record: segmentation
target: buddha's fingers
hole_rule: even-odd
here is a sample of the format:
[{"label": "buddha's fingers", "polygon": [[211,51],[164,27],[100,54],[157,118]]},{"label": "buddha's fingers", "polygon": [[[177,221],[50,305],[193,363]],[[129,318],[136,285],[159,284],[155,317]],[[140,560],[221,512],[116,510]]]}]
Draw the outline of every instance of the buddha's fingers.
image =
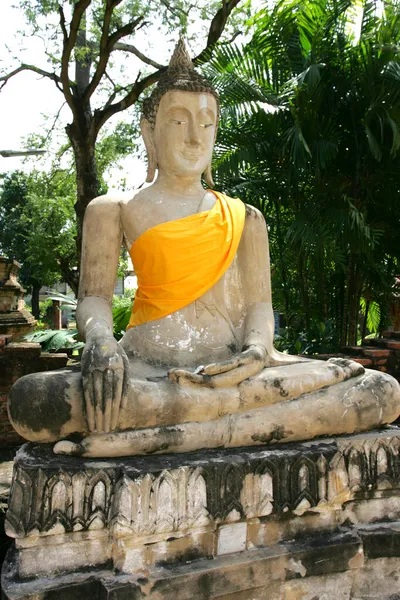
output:
[{"label": "buddha's fingers", "polygon": [[259,346],[251,346],[239,354],[224,362],[211,364],[205,367],[204,370],[207,375],[217,375],[225,373],[243,366],[250,365],[259,362],[265,363],[266,356],[266,352],[264,348]]},{"label": "buddha's fingers", "polygon": [[103,374],[103,398],[104,420],[103,424],[104,428],[103,431],[107,433],[110,431],[112,409],[113,399],[114,377],[114,372],[110,369],[106,369]]},{"label": "buddha's fingers", "polygon": [[91,375],[87,377],[83,377],[82,381],[85,401],[87,422],[90,433],[91,432],[95,431],[95,420],[94,403],[94,399],[93,380]]},{"label": "buddha's fingers", "polygon": [[130,367],[128,358],[124,352],[122,353],[123,367],[123,375],[122,377],[118,371],[118,376],[121,381],[121,386],[122,384],[120,395],[121,393],[121,402],[120,406],[123,410],[127,405],[127,392],[129,377],[129,371]]},{"label": "buddha's fingers", "polygon": [[208,386],[215,388],[236,386],[243,381],[259,373],[264,367],[264,361],[252,361],[252,362],[238,367],[238,368],[222,374],[211,376],[209,379]]},{"label": "buddha's fingers", "polygon": [[95,421],[95,431],[100,432],[104,431],[103,406],[103,372],[99,370],[95,370],[92,375],[93,379],[94,399]]},{"label": "buddha's fingers", "polygon": [[114,379],[112,404],[111,419],[111,430],[113,430],[117,427],[118,423],[120,409],[122,405],[123,391],[124,374],[122,369],[114,370]]},{"label": "buddha's fingers", "polygon": [[204,385],[207,378],[209,379],[209,376],[205,376],[181,369],[171,369],[168,373],[168,377],[171,382],[178,384],[192,383]]},{"label": "buddha's fingers", "polygon": [[240,360],[239,356],[236,356],[231,359],[220,363],[212,363],[204,367],[204,372],[208,375],[215,375],[227,372],[240,366],[243,364]]},{"label": "buddha's fingers", "polygon": [[265,361],[265,352],[264,348],[253,346],[228,360],[218,363],[214,363],[207,365],[204,369],[205,374],[212,376],[222,374],[238,368],[239,367],[254,363],[256,361]]}]

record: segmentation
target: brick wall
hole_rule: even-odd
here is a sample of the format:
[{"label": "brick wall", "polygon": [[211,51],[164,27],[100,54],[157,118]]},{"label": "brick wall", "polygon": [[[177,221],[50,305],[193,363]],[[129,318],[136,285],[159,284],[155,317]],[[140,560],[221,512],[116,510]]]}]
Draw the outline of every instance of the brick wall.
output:
[{"label": "brick wall", "polygon": [[41,348],[40,344],[32,343],[12,343],[12,335],[0,335],[0,445],[3,446],[20,444],[24,441],[13,429],[8,419],[7,406],[7,395],[13,383],[22,376],[31,373],[52,370],[62,368],[66,366],[68,358],[66,354],[54,354],[41,352]]}]

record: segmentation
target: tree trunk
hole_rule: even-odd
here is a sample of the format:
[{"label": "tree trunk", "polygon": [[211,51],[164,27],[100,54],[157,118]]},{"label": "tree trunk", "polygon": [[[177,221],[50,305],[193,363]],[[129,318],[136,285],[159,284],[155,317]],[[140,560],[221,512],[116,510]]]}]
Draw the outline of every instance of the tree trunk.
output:
[{"label": "tree trunk", "polygon": [[349,345],[357,345],[357,336],[359,312],[360,296],[360,270],[359,266],[353,257],[352,263],[353,267],[351,273],[351,278],[349,282],[349,301],[348,314],[349,318],[348,335],[348,341]]},{"label": "tree trunk", "polygon": [[100,187],[95,156],[95,149],[96,137],[93,132],[92,116],[91,116],[89,109],[85,115],[80,115],[81,122],[78,126],[75,122],[67,126],[66,130],[74,150],[76,171],[77,193],[77,200],[74,207],[77,218],[77,239],[76,239],[78,258],[78,264],[80,264],[83,222],[85,211],[90,201],[99,195]]},{"label": "tree trunk", "polygon": [[321,286],[321,307],[323,319],[325,323],[328,319],[328,307],[327,294],[326,277],[324,255],[324,251],[322,251],[321,258],[320,266]]},{"label": "tree trunk", "polygon": [[287,321],[289,310],[289,298],[287,282],[286,270],[283,251],[284,245],[284,238],[282,232],[280,214],[280,205],[278,201],[274,201],[275,208],[276,214],[277,232],[279,255],[280,267],[282,283],[283,287],[283,293],[285,309],[285,317]]},{"label": "tree trunk", "polygon": [[299,272],[300,292],[304,310],[305,324],[305,329],[309,331],[310,325],[310,317],[309,298],[307,288],[307,281],[306,270],[305,265],[306,261],[304,253],[299,248],[299,261],[298,259]]},{"label": "tree trunk", "polygon": [[41,284],[36,282],[32,286],[32,294],[31,301],[32,309],[32,313],[36,320],[40,318],[39,297],[39,293],[41,286]]},{"label": "tree trunk", "polygon": [[342,321],[341,338],[340,342],[342,346],[347,345],[348,339],[348,333],[349,311],[350,302],[351,286],[353,266],[353,257],[350,253],[347,269],[347,276],[344,288],[343,306],[342,313]]},{"label": "tree trunk", "polygon": [[[78,272],[70,275],[66,280],[77,296],[78,292],[79,272],[81,252],[83,221],[86,208],[90,201],[99,195],[100,187],[95,156],[95,147],[97,136],[94,129],[93,118],[90,102],[83,108],[77,103],[76,108],[77,112],[72,123],[66,127],[66,131],[73,147],[76,171],[77,195],[77,200],[74,207],[77,218],[77,236],[76,240],[78,260]],[[78,99],[82,97],[90,81],[91,52],[76,52],[75,73],[76,87],[75,94]],[[76,42],[76,48],[87,49],[87,31],[86,12],[82,16]]]}]

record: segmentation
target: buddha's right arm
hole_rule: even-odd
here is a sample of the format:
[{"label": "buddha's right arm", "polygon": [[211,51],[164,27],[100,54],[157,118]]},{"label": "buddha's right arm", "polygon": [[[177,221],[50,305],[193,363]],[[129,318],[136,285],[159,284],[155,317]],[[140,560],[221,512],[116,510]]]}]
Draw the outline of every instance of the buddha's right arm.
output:
[{"label": "buddha's right arm", "polygon": [[81,363],[83,387],[89,431],[107,432],[117,427],[120,407],[124,405],[126,384],[128,376],[129,364],[125,353],[113,336],[113,327],[111,305],[122,238],[120,219],[120,206],[118,201],[105,197],[100,197],[92,201],[87,208],[84,221],[82,246],[81,273],[77,319],[78,328],[86,341]]},{"label": "buddha's right arm", "polygon": [[122,237],[120,221],[120,205],[118,201],[107,197],[99,197],[90,202],[86,210],[83,229],[82,244],[81,269],[77,315],[77,321],[78,329],[85,339],[90,331],[94,328],[102,328],[104,332],[108,331],[112,336],[112,318],[111,303],[114,289]]}]

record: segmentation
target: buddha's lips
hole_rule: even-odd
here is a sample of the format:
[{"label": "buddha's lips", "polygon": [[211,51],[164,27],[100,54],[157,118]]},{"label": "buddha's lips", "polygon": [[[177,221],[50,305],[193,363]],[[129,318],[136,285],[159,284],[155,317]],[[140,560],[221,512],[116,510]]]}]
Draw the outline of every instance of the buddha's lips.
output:
[{"label": "buddha's lips", "polygon": [[198,152],[184,152],[183,155],[185,159],[190,160],[197,160],[200,158],[201,154]]}]

